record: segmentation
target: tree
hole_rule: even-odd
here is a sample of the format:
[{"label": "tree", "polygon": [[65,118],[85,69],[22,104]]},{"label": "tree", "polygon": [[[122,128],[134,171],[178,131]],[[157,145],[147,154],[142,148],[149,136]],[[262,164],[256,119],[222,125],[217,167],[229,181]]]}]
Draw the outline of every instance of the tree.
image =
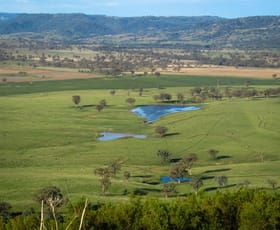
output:
[{"label": "tree", "polygon": [[196,196],[197,195],[199,190],[203,185],[203,182],[201,178],[192,178],[190,182],[190,184],[195,191]]},{"label": "tree", "polygon": [[166,127],[162,126],[158,126],[155,128],[155,132],[161,136],[159,137],[163,137],[166,133],[168,130]]},{"label": "tree", "polygon": [[110,91],[110,93],[113,97],[114,96],[116,92],[117,91],[113,89],[113,90]]},{"label": "tree", "polygon": [[108,165],[108,167],[111,172],[111,174],[112,176],[116,176],[117,172],[119,172],[121,170],[122,164],[125,162],[122,160],[116,160],[112,162]]},{"label": "tree", "polygon": [[110,178],[112,175],[112,171],[108,168],[110,167],[105,167],[101,168],[97,168],[95,171],[95,174],[99,176],[100,176],[101,188],[103,195],[105,195],[107,190],[111,183]]},{"label": "tree", "polygon": [[217,176],[213,179],[219,184],[219,187],[225,187],[227,185],[228,181],[228,180],[227,176],[221,175],[223,176]]},{"label": "tree", "polygon": [[171,154],[168,150],[158,150],[157,152],[157,156],[160,157],[161,157],[162,161],[162,163],[166,162],[170,162],[169,161]]},{"label": "tree", "polygon": [[103,111],[104,106],[100,104],[99,104],[95,106],[97,107],[96,108],[99,113],[102,109]]},{"label": "tree", "polygon": [[46,187],[40,190],[37,194],[35,198],[43,207],[43,204],[47,205],[48,209],[52,214],[53,218],[55,222],[56,228],[58,230],[58,225],[56,215],[57,210],[56,209],[62,206],[65,202],[65,200],[61,191],[58,187],[54,186],[49,186],[51,187]]},{"label": "tree", "polygon": [[73,97],[72,95],[72,100],[76,106],[78,106],[81,100],[80,96],[78,95],[74,95]]},{"label": "tree", "polygon": [[173,180],[176,179],[178,180],[178,183],[181,183],[180,178],[184,177],[186,173],[186,165],[183,160],[180,160],[180,161],[173,165],[172,166],[170,170],[170,176]]},{"label": "tree", "polygon": [[190,155],[186,157],[181,160],[185,163],[186,167],[186,171],[187,170],[189,175],[192,175],[192,167],[195,161],[196,163],[197,159],[198,159],[196,154],[192,153],[190,154],[188,154]]},{"label": "tree", "polygon": [[125,180],[128,181],[131,176],[131,173],[129,171],[125,171],[123,175]]},{"label": "tree", "polygon": [[163,185],[162,191],[166,199],[167,199],[169,195],[175,192],[176,185],[173,183],[167,183]]},{"label": "tree", "polygon": [[268,184],[272,186],[272,189],[275,189],[277,184],[277,182],[276,181],[272,179],[269,179],[267,180]]},{"label": "tree", "polygon": [[104,107],[108,104],[107,103],[106,99],[103,99],[99,102],[99,106],[100,105]]},{"label": "tree", "polygon": [[164,101],[165,100],[170,101],[172,99],[172,95],[168,93],[161,93],[159,97],[160,97],[160,99]]},{"label": "tree", "polygon": [[213,160],[217,159],[217,155],[219,151],[215,149],[212,149],[208,150],[208,152]]},{"label": "tree", "polygon": [[126,101],[128,103],[131,105],[133,105],[134,104],[136,100],[133,98],[127,98]]},{"label": "tree", "polygon": [[177,96],[177,101],[181,103],[182,105],[184,103],[184,99],[185,99],[184,95],[182,93],[178,93]]}]

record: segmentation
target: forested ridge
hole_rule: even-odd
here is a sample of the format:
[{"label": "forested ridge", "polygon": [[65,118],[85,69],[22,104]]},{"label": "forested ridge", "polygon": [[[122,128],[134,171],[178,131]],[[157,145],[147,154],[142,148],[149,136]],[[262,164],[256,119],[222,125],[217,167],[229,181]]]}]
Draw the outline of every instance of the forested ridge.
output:
[{"label": "forested ridge", "polygon": [[[279,39],[280,35],[280,16],[260,16],[241,18],[229,19],[212,16],[182,17],[155,17],[151,16],[139,17],[115,17],[100,15],[70,14],[2,14],[0,16],[0,34],[14,34],[33,33],[33,39],[41,36],[48,39],[67,41],[83,42],[91,37],[116,36],[120,35],[133,36],[133,40],[140,39],[142,44],[148,38],[153,38],[164,44],[169,43],[194,45],[201,47],[205,47],[218,48],[222,47],[239,48],[255,48],[259,49],[268,48],[280,48],[280,43]],[[117,42],[117,38],[112,40]]]}]

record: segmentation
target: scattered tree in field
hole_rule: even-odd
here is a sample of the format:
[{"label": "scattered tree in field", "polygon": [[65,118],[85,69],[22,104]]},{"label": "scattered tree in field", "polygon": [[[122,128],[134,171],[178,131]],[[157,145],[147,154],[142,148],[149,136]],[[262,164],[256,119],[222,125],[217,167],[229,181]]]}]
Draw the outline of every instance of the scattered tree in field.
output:
[{"label": "scattered tree in field", "polygon": [[155,95],[154,94],[153,99],[156,101],[160,100],[160,96],[159,95]]},{"label": "scattered tree in field", "polygon": [[162,126],[157,126],[155,130],[156,133],[160,135],[160,137],[162,137],[167,133],[168,129],[166,127]]},{"label": "scattered tree in field", "polygon": [[143,88],[139,88],[139,96],[142,96],[143,94],[144,89]]},{"label": "scattered tree in field", "polygon": [[122,160],[116,160],[112,162],[108,165],[108,166],[112,176],[116,176],[117,172],[119,172],[121,170],[122,164],[125,162]]},{"label": "scattered tree in field", "polygon": [[127,181],[128,181],[131,176],[131,173],[129,171],[125,171],[123,175],[126,182]]},{"label": "scattered tree in field", "polygon": [[55,222],[56,228],[58,230],[58,224],[56,216],[57,212],[57,208],[61,207],[65,202],[65,200],[62,193],[60,189],[55,186],[49,186],[51,187],[46,187],[40,190],[36,195],[35,199],[43,206],[43,204],[47,205],[48,209],[52,214],[52,216]]},{"label": "scattered tree in field", "polygon": [[113,90],[110,91],[110,93],[113,97],[114,96],[116,92],[117,91],[113,89]]},{"label": "scattered tree in field", "polygon": [[96,105],[96,108],[98,112],[102,111],[104,108],[104,106],[100,104]]},{"label": "scattered tree in field", "polygon": [[105,167],[101,168],[97,168],[94,173],[100,177],[101,187],[101,188],[103,195],[105,195],[107,190],[109,187],[111,183],[111,180],[110,179],[112,175],[112,172],[109,167]]},{"label": "scattered tree in field", "polygon": [[186,157],[182,159],[182,160],[186,166],[186,169],[189,175],[192,175],[192,167],[195,161],[196,163],[197,159],[198,159],[196,154],[192,153],[190,154]]},{"label": "scattered tree in field", "polygon": [[107,103],[106,99],[102,99],[99,103],[100,106],[101,104],[104,108],[107,104]]},{"label": "scattered tree in field", "polygon": [[184,95],[182,93],[178,93],[177,96],[177,101],[181,103],[182,105],[184,103],[184,99],[185,99]]},{"label": "scattered tree in field", "polygon": [[2,82],[5,82],[3,83],[7,82],[7,78],[3,77],[5,78],[2,78]]},{"label": "scattered tree in field", "polygon": [[80,96],[78,95],[74,95],[73,97],[72,95],[72,100],[75,105],[78,106],[81,100]]},{"label": "scattered tree in field", "polygon": [[208,150],[208,152],[213,160],[217,159],[217,155],[219,151],[215,149],[212,149]]},{"label": "scattered tree in field", "polygon": [[157,152],[157,156],[161,158],[162,159],[162,163],[167,162],[169,162],[171,154],[168,150],[158,150]]},{"label": "scattered tree in field", "polygon": [[228,180],[227,176],[223,176],[225,175],[221,176],[217,176],[213,179],[219,184],[219,187],[223,187],[227,186],[228,182]]},{"label": "scattered tree in field", "polygon": [[160,77],[161,73],[160,75],[160,72],[156,72],[154,73],[156,77]]},{"label": "scattered tree in field", "polygon": [[272,186],[272,189],[275,189],[277,184],[276,180],[270,179],[267,180],[267,181],[270,186]]},{"label": "scattered tree in field", "polygon": [[192,178],[190,182],[190,184],[195,191],[196,196],[197,195],[199,190],[203,185],[203,183],[202,179],[198,178]]},{"label": "scattered tree in field", "polygon": [[159,98],[163,101],[168,100],[166,101],[170,101],[172,99],[172,95],[168,93],[161,93],[159,96]]},{"label": "scattered tree in field", "polygon": [[272,74],[273,79],[276,80],[277,78],[277,74],[273,73],[275,74]]},{"label": "scattered tree in field", "polygon": [[177,179],[179,184],[181,183],[180,178],[184,177],[186,173],[186,165],[183,160],[181,160],[175,164],[171,166],[170,172],[170,176],[173,180],[176,179]]},{"label": "scattered tree in field", "polygon": [[137,101],[133,98],[127,98],[126,101],[128,103],[131,105],[132,105]]},{"label": "scattered tree in field", "polygon": [[176,185],[173,183],[167,183],[163,185],[162,192],[164,195],[166,199],[173,193],[175,192]]}]

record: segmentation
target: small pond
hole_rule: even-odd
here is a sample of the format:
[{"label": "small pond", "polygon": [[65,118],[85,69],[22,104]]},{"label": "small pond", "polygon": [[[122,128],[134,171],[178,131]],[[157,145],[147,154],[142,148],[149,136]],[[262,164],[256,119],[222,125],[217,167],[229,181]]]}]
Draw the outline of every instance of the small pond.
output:
[{"label": "small pond", "polygon": [[142,105],[144,106],[139,106],[131,110],[134,114],[138,115],[138,116],[146,119],[147,123],[150,123],[160,119],[163,116],[172,113],[174,113],[186,111],[198,110],[201,108],[198,106],[190,106],[170,105]]},{"label": "small pond", "polygon": [[105,141],[114,140],[122,138],[138,138],[143,139],[147,137],[146,135],[135,134],[123,133],[106,132],[102,132],[99,134],[103,136],[100,136],[102,137],[96,138],[101,141]]}]

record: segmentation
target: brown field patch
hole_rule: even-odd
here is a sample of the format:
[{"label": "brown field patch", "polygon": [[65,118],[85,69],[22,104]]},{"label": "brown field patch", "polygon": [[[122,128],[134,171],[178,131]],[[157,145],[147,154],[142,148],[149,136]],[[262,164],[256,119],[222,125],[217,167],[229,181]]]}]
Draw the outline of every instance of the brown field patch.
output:
[{"label": "brown field patch", "polygon": [[201,66],[203,67],[182,68],[179,72],[171,70],[163,71],[161,72],[164,73],[168,73],[186,75],[194,75],[215,76],[219,77],[220,76],[241,77],[251,78],[268,79],[272,79],[272,75],[276,73],[279,78],[280,76],[280,68],[257,68],[243,67],[223,66]]},{"label": "brown field patch", "polygon": [[[79,79],[84,79],[100,77],[102,75],[98,75],[93,73],[83,73],[76,71],[78,70],[66,71],[58,70],[60,69],[54,70],[49,70],[37,68],[23,68],[11,67],[9,68],[1,68],[0,71],[0,78],[4,79],[5,77],[8,82],[25,82],[36,81],[57,80]],[[33,75],[32,77],[28,76],[8,76],[10,74],[16,74],[20,72],[25,72],[29,75]],[[6,77],[5,75],[6,73],[7,75]]]},{"label": "brown field patch", "polygon": [[[19,67],[6,67],[0,69],[0,84],[5,77],[7,82],[29,82],[36,81],[57,80],[80,79],[85,79],[92,78],[101,77],[103,76],[93,73],[82,73],[75,69],[67,71],[59,68],[50,70],[37,68]],[[229,66],[211,66],[206,65],[199,67],[181,68],[179,72],[170,69],[159,71],[163,74],[193,75],[196,76],[219,76],[242,77],[251,78],[268,79],[272,79],[272,74],[277,74],[278,78],[280,77],[280,68],[260,68],[238,67],[240,68]],[[8,74],[16,74],[20,72],[25,72],[28,74],[27,76],[14,76],[12,77]],[[28,75],[33,75],[32,77],[28,76]],[[4,75],[7,74],[7,76]]]}]

